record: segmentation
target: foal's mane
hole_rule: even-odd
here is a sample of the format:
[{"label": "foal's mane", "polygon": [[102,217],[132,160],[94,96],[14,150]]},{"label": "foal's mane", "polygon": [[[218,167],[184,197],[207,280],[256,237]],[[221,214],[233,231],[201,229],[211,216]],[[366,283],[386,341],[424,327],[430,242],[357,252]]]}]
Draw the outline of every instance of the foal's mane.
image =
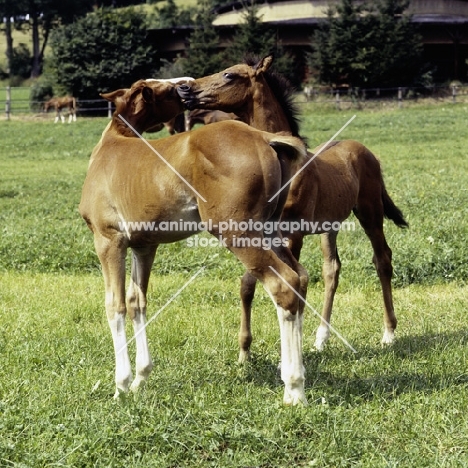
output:
[{"label": "foal's mane", "polygon": [[[290,84],[289,80],[274,70],[269,69],[264,75],[268,85],[276,98],[284,113],[291,129],[292,135],[302,138],[299,134],[299,126],[300,122],[299,115],[299,110],[296,103],[294,101],[294,96],[295,88]],[[256,65],[261,60],[257,57],[251,56],[244,57],[244,63],[250,66]]]}]

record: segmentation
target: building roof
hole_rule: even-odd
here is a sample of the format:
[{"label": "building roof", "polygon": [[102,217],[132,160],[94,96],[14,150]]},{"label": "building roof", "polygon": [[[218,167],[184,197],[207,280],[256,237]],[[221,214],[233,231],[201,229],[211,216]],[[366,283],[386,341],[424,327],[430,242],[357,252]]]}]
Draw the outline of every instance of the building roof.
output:
[{"label": "building roof", "polygon": [[[259,17],[265,22],[277,24],[316,24],[326,17],[328,9],[334,4],[338,4],[340,0],[268,0],[263,3],[256,3]],[[464,0],[411,0],[408,11],[413,17],[413,21],[418,23],[455,24],[461,24],[468,23],[468,1]],[[216,26],[232,26],[242,22],[245,4],[250,2],[232,2],[217,9],[217,18],[212,23]]]}]

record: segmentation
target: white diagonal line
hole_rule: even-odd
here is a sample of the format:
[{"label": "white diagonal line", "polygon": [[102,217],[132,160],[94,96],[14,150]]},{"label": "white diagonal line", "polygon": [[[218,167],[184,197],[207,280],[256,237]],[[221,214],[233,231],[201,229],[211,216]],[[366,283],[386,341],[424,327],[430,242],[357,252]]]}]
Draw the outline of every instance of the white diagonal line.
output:
[{"label": "white diagonal line", "polygon": [[323,321],[327,324],[331,331],[335,333],[347,347],[355,353],[358,353],[353,346],[328,322],[323,320],[320,314],[308,303],[305,298],[294,289],[277,271],[274,267],[270,266],[269,267],[288,287],[295,293],[297,297],[303,301],[305,305],[307,305],[312,311],[317,316]]},{"label": "white diagonal line", "polygon": [[149,143],[122,115],[118,113],[118,117],[138,136],[157,156],[177,175],[195,194],[205,202],[207,201],[180,173],[153,147]]},{"label": "white diagonal line", "polygon": [[158,311],[137,333],[135,333],[133,337],[127,341],[127,342],[121,349],[117,351],[117,354],[121,352],[126,349],[131,342],[135,340],[138,335],[154,320],[158,317],[161,312],[181,294],[183,290],[191,284],[196,278],[206,267],[201,267],[174,295],[163,305]]},{"label": "white diagonal line", "polygon": [[280,192],[284,190],[284,188],[290,184],[292,180],[306,168],[323,150],[327,148],[328,144],[332,142],[354,119],[357,116],[355,115],[348,120],[349,121],[329,139],[326,144],[321,147],[319,151],[313,155],[307,163],[303,166],[270,198],[267,202],[271,202],[275,197],[277,197]]},{"label": "white diagonal line", "polygon": [[[53,464],[58,464],[60,463],[76,451],[82,446],[83,446],[84,442],[83,442],[79,444],[73,449],[61,458],[55,463]],[[93,446],[100,438],[100,437],[92,444]]]}]

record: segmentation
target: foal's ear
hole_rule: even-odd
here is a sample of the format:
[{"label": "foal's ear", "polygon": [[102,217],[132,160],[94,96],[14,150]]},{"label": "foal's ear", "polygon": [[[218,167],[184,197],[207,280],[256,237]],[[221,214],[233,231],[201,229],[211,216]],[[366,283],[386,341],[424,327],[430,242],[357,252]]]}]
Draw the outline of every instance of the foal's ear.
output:
[{"label": "foal's ear", "polygon": [[147,103],[149,103],[153,101],[153,90],[148,86],[144,86],[141,91],[143,100]]},{"label": "foal's ear", "polygon": [[274,58],[271,54],[263,58],[253,67],[256,72],[259,73],[263,73],[267,71],[271,66],[273,62]]},{"label": "foal's ear", "polygon": [[111,102],[114,102],[119,98],[125,94],[128,90],[126,89],[121,89],[108,93],[100,93],[100,96],[105,99]]}]

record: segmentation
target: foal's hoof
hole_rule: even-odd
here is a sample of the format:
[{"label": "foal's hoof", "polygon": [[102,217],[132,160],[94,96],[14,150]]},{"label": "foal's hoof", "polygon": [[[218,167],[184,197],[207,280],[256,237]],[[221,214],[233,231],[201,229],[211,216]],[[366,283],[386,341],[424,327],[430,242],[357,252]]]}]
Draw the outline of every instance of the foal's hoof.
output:
[{"label": "foal's hoof", "polygon": [[251,358],[250,351],[248,350],[243,350],[241,349],[239,353],[238,364],[239,364],[241,365],[246,363],[251,360],[249,359]]},{"label": "foal's hoof", "polygon": [[287,406],[308,406],[308,402],[306,397],[304,391],[300,390],[290,391],[285,390],[283,401],[283,404]]},{"label": "foal's hoof", "polygon": [[136,377],[138,378],[135,378],[130,387],[130,392],[135,393],[139,391],[140,389],[144,387],[146,383],[146,379]]},{"label": "foal's hoof", "polygon": [[316,340],[314,344],[314,349],[319,352],[320,352],[324,351],[325,347],[326,341],[318,340]]},{"label": "foal's hoof", "polygon": [[392,331],[385,330],[381,343],[384,346],[393,344],[395,339],[395,333]]},{"label": "foal's hoof", "polygon": [[328,341],[330,334],[329,328],[322,325],[318,327],[316,334],[316,339],[314,345],[315,349],[320,352],[324,350],[326,342]]},{"label": "foal's hoof", "polygon": [[117,388],[113,397],[114,400],[117,401],[124,401],[127,397],[127,391]]}]

